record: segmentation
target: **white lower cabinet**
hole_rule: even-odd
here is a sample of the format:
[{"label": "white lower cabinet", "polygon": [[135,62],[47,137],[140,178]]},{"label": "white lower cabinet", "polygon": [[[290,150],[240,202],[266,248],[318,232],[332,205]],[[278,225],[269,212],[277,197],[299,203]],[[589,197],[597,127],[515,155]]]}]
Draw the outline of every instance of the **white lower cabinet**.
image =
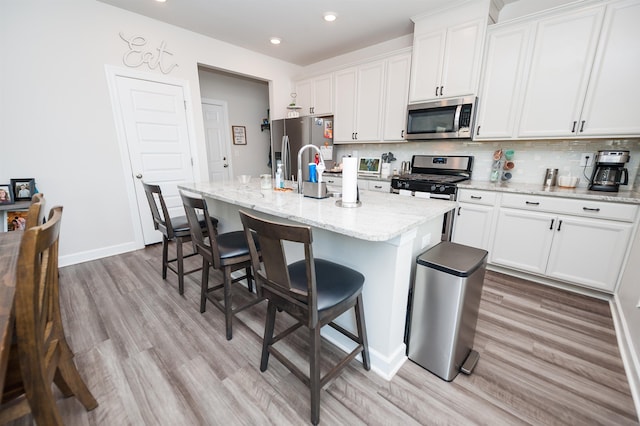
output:
[{"label": "white lower cabinet", "polygon": [[497,194],[491,192],[481,191],[476,191],[461,189],[458,194],[459,206],[455,211],[454,222],[454,229],[452,237],[452,241],[457,243],[482,249],[489,250],[493,219],[495,208],[494,206]]},{"label": "white lower cabinet", "polygon": [[[504,194],[497,218],[492,248],[490,252],[490,262],[497,265],[533,273],[560,280],[613,293],[627,251],[638,206],[620,205],[618,211],[626,215],[618,220],[613,220],[562,214],[568,212],[584,212],[583,216],[596,216],[601,212],[606,216],[616,204],[601,202],[587,202],[583,200],[553,199],[549,197],[542,197]],[[521,204],[523,209],[512,208]],[[535,211],[543,208],[550,211]]]},{"label": "white lower cabinet", "polygon": [[[390,191],[390,185],[391,185],[390,181],[367,180],[358,180],[359,184],[362,189],[366,189],[371,191],[375,191],[389,193]],[[360,184],[366,181],[366,187]]]}]

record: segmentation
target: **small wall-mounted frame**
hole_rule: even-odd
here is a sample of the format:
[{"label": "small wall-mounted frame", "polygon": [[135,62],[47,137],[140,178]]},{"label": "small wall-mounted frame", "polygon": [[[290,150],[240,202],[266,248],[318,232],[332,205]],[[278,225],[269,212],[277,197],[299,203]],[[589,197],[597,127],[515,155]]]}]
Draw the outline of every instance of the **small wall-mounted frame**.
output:
[{"label": "small wall-mounted frame", "polygon": [[8,184],[0,184],[0,205],[14,204],[14,192],[12,188],[12,185]]},{"label": "small wall-mounted frame", "polygon": [[25,200],[30,200],[35,192],[35,180],[32,178],[23,178],[21,179],[11,179],[11,186],[14,192],[14,198],[16,201]]},{"label": "small wall-mounted frame", "polygon": [[244,126],[232,126],[233,142],[234,145],[245,145],[247,144],[246,133],[246,127]]}]

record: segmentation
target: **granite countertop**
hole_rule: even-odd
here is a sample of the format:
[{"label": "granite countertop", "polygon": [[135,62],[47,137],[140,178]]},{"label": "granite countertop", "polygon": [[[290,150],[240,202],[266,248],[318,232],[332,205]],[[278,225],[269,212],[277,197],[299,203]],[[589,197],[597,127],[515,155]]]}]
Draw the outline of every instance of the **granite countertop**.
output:
[{"label": "granite countertop", "polygon": [[[457,206],[457,202],[450,201],[399,196],[394,194],[372,191],[360,191],[361,207],[345,208],[336,206],[337,198],[331,197],[323,199],[307,198],[296,192],[283,192],[271,190],[261,190],[257,180],[245,186],[236,182],[206,182],[184,183],[177,186],[181,189],[239,206],[360,239],[371,241],[387,241],[443,215]],[[292,182],[287,181],[286,186],[293,187]]]},{"label": "granite countertop", "polygon": [[606,192],[589,190],[585,187],[568,188],[554,187],[545,190],[541,184],[505,183],[496,183],[485,181],[476,181],[472,180],[459,183],[458,186],[461,189],[467,189],[488,190],[502,192],[525,194],[548,196],[605,201],[634,204],[640,204],[640,190],[630,191],[622,190],[618,192]]}]

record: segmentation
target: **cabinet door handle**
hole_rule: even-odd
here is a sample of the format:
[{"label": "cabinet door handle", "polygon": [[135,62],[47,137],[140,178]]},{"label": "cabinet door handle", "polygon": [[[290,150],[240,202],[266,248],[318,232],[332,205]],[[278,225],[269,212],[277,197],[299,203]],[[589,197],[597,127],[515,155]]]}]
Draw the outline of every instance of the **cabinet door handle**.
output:
[{"label": "cabinet door handle", "polygon": [[587,211],[598,212],[600,211],[600,208],[593,208],[583,207],[583,211]]},{"label": "cabinet door handle", "polygon": [[574,121],[573,124],[573,126],[571,132],[574,133],[575,133],[577,122],[578,121]]},{"label": "cabinet door handle", "polygon": [[404,130],[402,130],[401,133],[401,138],[404,138]]},{"label": "cabinet door handle", "polygon": [[355,138],[355,132],[352,132],[352,140],[356,139]]},{"label": "cabinet door handle", "polygon": [[443,87],[445,86],[440,86],[440,96],[443,96]]},{"label": "cabinet door handle", "polygon": [[534,202],[526,201],[525,204],[530,205],[536,205],[536,206],[540,204],[539,202]]},{"label": "cabinet door handle", "polygon": [[438,86],[436,86],[435,91],[435,95],[437,98],[438,94]]},{"label": "cabinet door handle", "polygon": [[358,134],[356,131],[355,136],[356,141],[358,138]]},{"label": "cabinet door handle", "polygon": [[459,206],[458,209],[457,215],[460,216],[461,214],[461,206]]},{"label": "cabinet door handle", "polygon": [[562,222],[564,221],[560,220],[559,219],[559,223],[558,226],[557,231],[560,231],[561,230]]},{"label": "cabinet door handle", "polygon": [[478,124],[476,135],[479,136],[480,134],[480,130],[481,126],[479,125]]},{"label": "cabinet door handle", "polygon": [[580,130],[578,131],[583,132],[584,130],[585,120],[582,120]]},{"label": "cabinet door handle", "polygon": [[382,186],[380,185],[374,185],[374,188],[378,189],[382,189]]},{"label": "cabinet door handle", "polygon": [[551,221],[550,228],[548,229],[553,230],[553,227],[555,219],[552,219]]},{"label": "cabinet door handle", "polygon": [[480,200],[483,198],[480,196],[473,196],[473,195],[469,197],[472,199]]}]

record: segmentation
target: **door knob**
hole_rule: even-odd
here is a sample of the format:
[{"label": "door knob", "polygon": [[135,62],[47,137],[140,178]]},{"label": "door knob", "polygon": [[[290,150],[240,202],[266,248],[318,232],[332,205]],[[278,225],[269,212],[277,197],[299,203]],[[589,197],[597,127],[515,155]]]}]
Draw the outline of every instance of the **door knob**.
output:
[{"label": "door knob", "polygon": [[142,179],[142,174],[138,173],[136,176],[137,179]]}]

